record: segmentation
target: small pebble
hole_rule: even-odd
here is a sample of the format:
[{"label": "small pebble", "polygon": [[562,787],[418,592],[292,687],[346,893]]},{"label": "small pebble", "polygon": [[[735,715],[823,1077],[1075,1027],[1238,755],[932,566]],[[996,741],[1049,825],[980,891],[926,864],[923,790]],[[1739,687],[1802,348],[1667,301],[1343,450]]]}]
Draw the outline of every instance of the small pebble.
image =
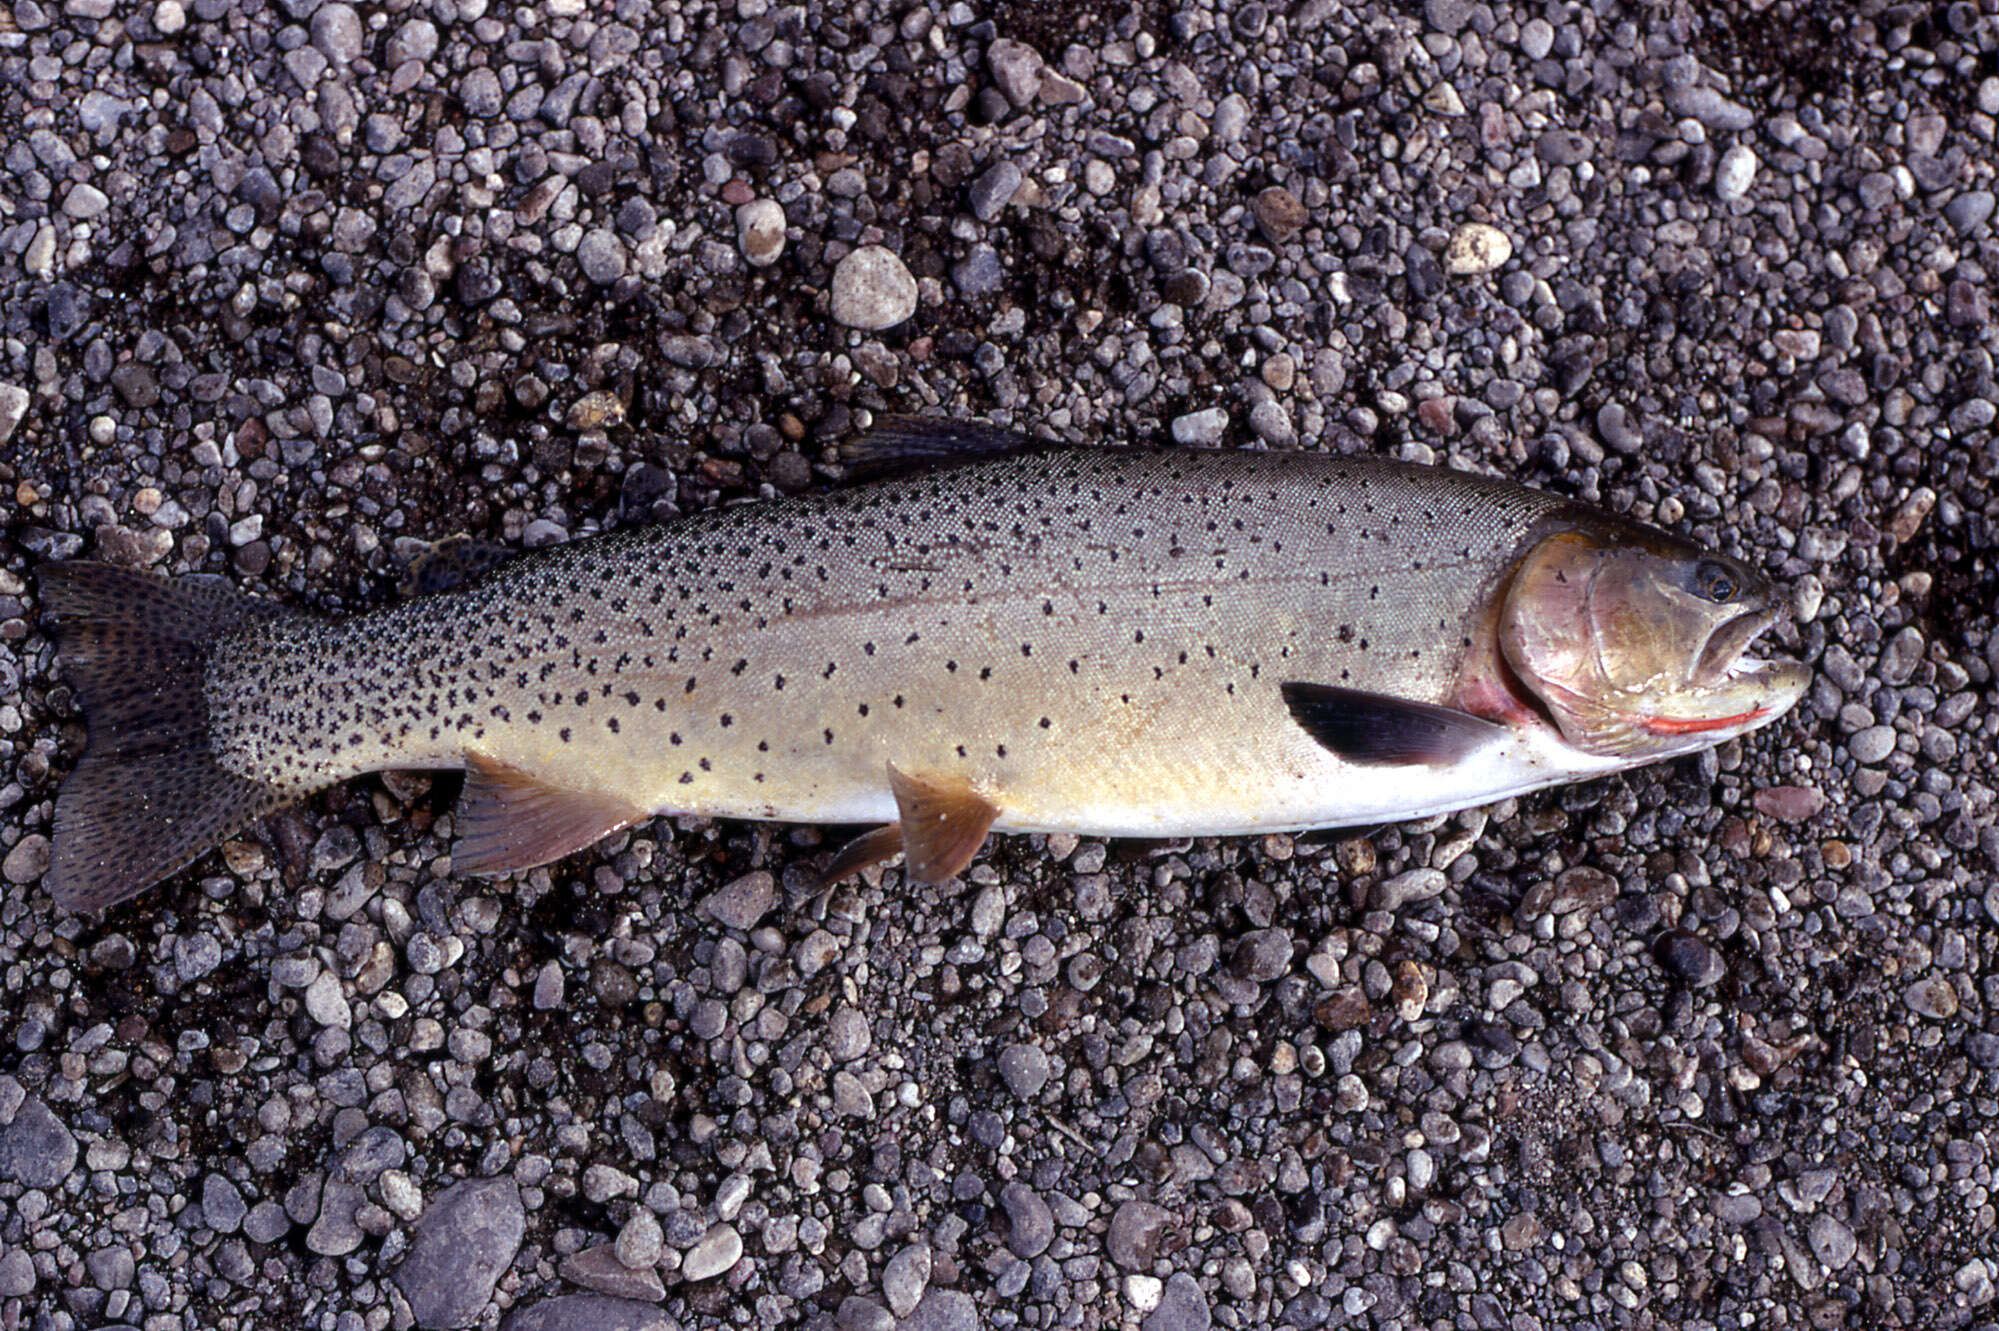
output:
[{"label": "small pebble", "polygon": [[833,274],[831,313],[835,321],[845,326],[868,331],[885,330],[907,321],[916,312],[918,297],[917,282],[897,254],[877,244],[856,249],[840,260]]},{"label": "small pebble", "polygon": [[741,1236],[733,1225],[723,1223],[711,1227],[684,1256],[681,1268],[682,1278],[691,1283],[710,1279],[729,1271],[742,1257],[744,1248]]},{"label": "small pebble", "polygon": [[787,220],[783,207],[773,199],[755,199],[740,205],[735,215],[739,247],[750,266],[761,268],[773,265],[783,254],[787,237]]},{"label": "small pebble", "polygon": [[1486,223],[1471,223],[1462,227],[1453,235],[1446,248],[1443,263],[1444,270],[1454,276],[1472,276],[1494,271],[1506,264],[1513,254],[1513,244],[1509,237],[1497,228]]}]

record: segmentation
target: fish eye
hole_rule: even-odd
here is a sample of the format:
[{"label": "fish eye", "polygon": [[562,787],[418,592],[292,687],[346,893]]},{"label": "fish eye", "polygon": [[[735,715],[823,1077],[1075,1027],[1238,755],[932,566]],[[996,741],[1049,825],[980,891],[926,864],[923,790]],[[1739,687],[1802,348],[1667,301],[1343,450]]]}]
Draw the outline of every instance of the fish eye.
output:
[{"label": "fish eye", "polygon": [[1740,589],[1737,576],[1721,563],[1711,560],[1704,560],[1696,567],[1692,581],[1692,590],[1704,599],[1719,604],[1725,604],[1735,599]]}]

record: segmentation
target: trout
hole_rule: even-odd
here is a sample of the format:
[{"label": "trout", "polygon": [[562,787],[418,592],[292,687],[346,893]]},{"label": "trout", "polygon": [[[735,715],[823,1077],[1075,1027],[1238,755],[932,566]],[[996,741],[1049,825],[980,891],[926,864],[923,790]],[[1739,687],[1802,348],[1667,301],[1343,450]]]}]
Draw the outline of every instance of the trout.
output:
[{"label": "trout", "polygon": [[44,566],[39,582],[88,730],[87,750],[58,793],[48,889],[63,908],[96,911],[135,895],[275,809],[343,779],[383,769],[464,769],[451,864],[457,872],[497,876],[548,863],[660,812],[826,824],[878,824],[825,865],[829,881],[901,853],[912,878],[936,882],[962,871],[994,830],[1121,836],[1227,835],[1378,823],[1458,809],[1685,754],[1770,724],[1802,696],[1807,668],[1747,654],[1774,617],[1772,586],[1742,562],[1590,506],[1492,478],[1360,456],[1053,446],[989,426],[901,420],[861,443],[866,458],[903,464],[904,474],[830,493],[736,506],[521,554],[459,586],[340,620],[296,612],[204,580],[170,582],[87,562]]}]

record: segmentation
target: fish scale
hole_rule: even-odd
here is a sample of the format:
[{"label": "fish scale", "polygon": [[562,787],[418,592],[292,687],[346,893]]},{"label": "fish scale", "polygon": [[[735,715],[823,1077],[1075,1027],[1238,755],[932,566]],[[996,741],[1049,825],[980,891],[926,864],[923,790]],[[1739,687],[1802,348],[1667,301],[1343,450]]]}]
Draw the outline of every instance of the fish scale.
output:
[{"label": "fish scale", "polygon": [[[996,456],[835,493],[741,506],[523,554],[466,585],[339,621],[247,610],[209,641],[198,687],[205,759],[264,808],[367,770],[470,767],[456,860],[470,871],[502,871],[553,858],[654,811],[902,827],[869,852],[902,847],[914,808],[970,845],[924,857],[930,867],[961,865],[989,828],[1117,835],[1216,834],[1323,826],[1426,813],[1632,764],[1568,747],[1529,707],[1466,717],[1467,680],[1498,675],[1494,609],[1522,555],[1553,532],[1619,520],[1507,482],[1375,459],[1257,453],[1045,448],[1006,435]],[[1396,699],[1403,731],[1425,716],[1469,756],[1446,772],[1437,761],[1382,763],[1379,751],[1342,752],[1327,698]],[[158,863],[117,871],[80,830],[57,874],[79,901],[138,890]],[[86,576],[54,580],[58,613],[90,623]],[[1296,684],[1338,691],[1303,699]]]}]

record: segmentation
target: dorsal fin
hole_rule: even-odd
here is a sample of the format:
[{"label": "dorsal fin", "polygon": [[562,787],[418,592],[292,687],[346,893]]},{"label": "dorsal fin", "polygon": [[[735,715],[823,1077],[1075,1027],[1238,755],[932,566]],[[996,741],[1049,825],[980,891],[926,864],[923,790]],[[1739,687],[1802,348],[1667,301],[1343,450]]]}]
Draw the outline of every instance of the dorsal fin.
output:
[{"label": "dorsal fin", "polygon": [[912,416],[890,416],[879,419],[872,429],[842,446],[842,459],[852,480],[872,480],[1063,447],[1060,441],[1040,439],[988,422]]}]

